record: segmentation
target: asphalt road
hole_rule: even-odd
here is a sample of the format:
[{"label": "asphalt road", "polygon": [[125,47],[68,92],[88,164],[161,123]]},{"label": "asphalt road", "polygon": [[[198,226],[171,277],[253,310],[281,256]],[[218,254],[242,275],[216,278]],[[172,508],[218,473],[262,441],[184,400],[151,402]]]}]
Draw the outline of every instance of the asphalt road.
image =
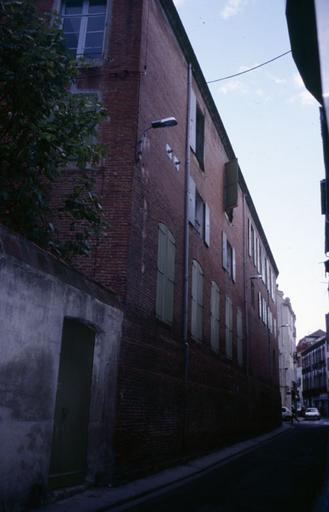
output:
[{"label": "asphalt road", "polygon": [[311,423],[301,422],[274,439],[250,452],[202,476],[195,480],[158,497],[138,505],[124,509],[133,512],[269,512],[311,512],[315,500],[321,489],[326,468],[327,447],[329,430],[329,426],[327,422],[320,421]]}]

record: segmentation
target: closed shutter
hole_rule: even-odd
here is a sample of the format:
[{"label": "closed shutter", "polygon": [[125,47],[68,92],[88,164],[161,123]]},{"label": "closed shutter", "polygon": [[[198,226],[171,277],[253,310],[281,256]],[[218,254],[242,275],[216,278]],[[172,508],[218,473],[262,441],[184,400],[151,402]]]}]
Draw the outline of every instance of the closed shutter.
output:
[{"label": "closed shutter", "polygon": [[196,186],[194,181],[190,175],[189,179],[188,200],[188,218],[189,222],[193,225],[195,224],[195,212],[196,204],[195,206],[196,196]]},{"label": "closed shutter", "polygon": [[192,266],[192,283],[191,310],[191,333],[193,338],[197,338],[197,283],[198,275],[197,262],[193,259]]},{"label": "closed shutter", "polygon": [[167,323],[171,324],[173,320],[174,289],[175,281],[175,254],[176,250],[174,237],[165,225],[159,223],[158,232],[158,247],[157,270],[156,308],[156,316],[161,320]]},{"label": "closed shutter", "polygon": [[226,296],[225,313],[226,335],[225,343],[226,347],[226,355],[228,358],[232,358],[232,325],[233,317],[232,304],[229,298],[227,297]]},{"label": "closed shutter", "polygon": [[211,318],[211,346],[214,351],[218,353],[219,351],[219,337],[220,315],[220,294],[218,285],[214,281],[211,284],[211,302],[210,306]]},{"label": "closed shutter", "polygon": [[240,309],[240,308],[238,308],[237,311],[237,355],[238,363],[241,367],[243,364],[243,334],[242,313]]},{"label": "closed shutter", "polygon": [[196,150],[196,96],[193,90],[191,90],[190,105],[190,146],[195,153]]},{"label": "closed shutter", "polygon": [[203,273],[202,269],[196,260],[193,260],[192,265],[192,296],[191,319],[191,329],[192,337],[200,342],[202,340],[203,332]]},{"label": "closed shutter", "polygon": [[230,161],[225,164],[224,195],[224,208],[227,212],[238,205],[238,163],[236,159]]},{"label": "closed shutter", "polygon": [[165,274],[166,262],[166,258],[167,236],[166,228],[163,224],[159,224],[158,229],[158,245],[157,268],[157,280],[156,303],[156,315],[159,319],[164,320],[165,316],[165,300],[166,278]]},{"label": "closed shutter", "polygon": [[210,245],[210,211],[209,207],[207,203],[205,203],[205,236],[204,240],[206,245],[209,247]]},{"label": "closed shutter", "polygon": [[167,259],[166,278],[167,276],[166,285],[166,289],[165,312],[165,321],[168,323],[172,323],[173,319],[174,294],[175,278],[175,257],[176,251],[175,240],[172,234],[168,230],[167,249]]},{"label": "closed shutter", "polygon": [[222,265],[225,270],[228,270],[227,251],[227,237],[225,232],[223,230],[222,235]]},{"label": "closed shutter", "polygon": [[248,253],[250,257],[252,254],[252,239],[251,226],[251,222],[249,218],[248,219]]}]

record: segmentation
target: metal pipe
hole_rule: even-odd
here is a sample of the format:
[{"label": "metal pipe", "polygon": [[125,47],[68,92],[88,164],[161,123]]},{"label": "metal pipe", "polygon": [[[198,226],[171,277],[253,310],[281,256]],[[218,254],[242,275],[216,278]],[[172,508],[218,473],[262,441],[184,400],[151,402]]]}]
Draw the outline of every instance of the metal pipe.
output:
[{"label": "metal pipe", "polygon": [[189,291],[189,221],[188,217],[189,201],[189,189],[190,167],[190,128],[191,106],[192,69],[190,62],[188,65],[187,88],[187,104],[186,127],[185,152],[185,170],[184,193],[184,243],[183,248],[184,252],[183,271],[183,286],[182,309],[182,336],[184,355],[184,373],[185,383],[188,379],[189,351],[188,335]]}]

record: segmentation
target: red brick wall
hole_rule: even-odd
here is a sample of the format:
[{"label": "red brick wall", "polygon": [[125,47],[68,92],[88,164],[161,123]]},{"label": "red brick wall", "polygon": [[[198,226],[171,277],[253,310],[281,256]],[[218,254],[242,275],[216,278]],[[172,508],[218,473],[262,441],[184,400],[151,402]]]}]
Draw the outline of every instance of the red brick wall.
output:
[{"label": "red brick wall", "polygon": [[[243,193],[239,190],[239,206],[235,210],[232,224],[225,216],[223,206],[223,173],[228,157],[194,80],[194,89],[205,115],[205,171],[200,170],[195,156],[191,153],[191,174],[203,199],[209,204],[211,213],[210,248],[206,246],[191,225],[190,230],[189,273],[194,257],[204,270],[204,339],[200,344],[190,340],[188,381],[184,382],[184,355],[181,335],[183,278],[184,180],[187,93],[187,64],[158,0],[113,0],[108,50],[103,66],[88,70],[79,80],[79,87],[98,90],[110,116],[101,128],[101,139],[109,149],[103,167],[95,171],[96,184],[109,224],[107,236],[99,240],[91,258],[76,262],[86,274],[117,292],[126,305],[120,360],[115,448],[118,466],[117,479],[130,478],[172,463],[183,456],[201,453],[275,424],[279,408],[273,408],[277,393],[271,386],[265,364],[267,332],[257,319],[257,303],[254,311],[249,304],[245,284],[255,272],[246,261],[246,213],[243,208]],[[166,224],[176,239],[176,275],[174,321],[170,328],[155,319],[158,222]],[[248,380],[246,366],[240,370],[237,364],[236,341],[236,307],[245,313],[245,305],[248,312],[251,339],[253,380]],[[220,354],[214,354],[210,347],[210,288],[212,279],[219,284],[221,293]],[[234,310],[233,360],[225,358],[225,295],[232,299]],[[234,284],[222,266],[222,229],[236,251],[237,278]],[[141,160],[136,159],[139,141],[152,120],[174,115],[179,124],[175,127],[147,131]],[[168,158],[165,149],[168,143],[181,162],[178,173]],[[74,178],[76,171],[69,171],[57,191],[59,196]]]}]

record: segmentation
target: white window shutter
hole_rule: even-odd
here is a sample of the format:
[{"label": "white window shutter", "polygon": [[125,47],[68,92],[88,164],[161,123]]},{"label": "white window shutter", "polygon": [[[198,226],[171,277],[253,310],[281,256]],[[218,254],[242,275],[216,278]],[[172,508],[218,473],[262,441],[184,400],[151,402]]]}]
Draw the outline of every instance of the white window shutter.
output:
[{"label": "white window shutter", "polygon": [[258,292],[258,310],[259,318],[263,319],[262,318],[262,297],[260,292]]},{"label": "white window shutter", "polygon": [[195,153],[196,149],[196,104],[197,106],[196,100],[196,96],[193,90],[191,90],[190,103],[190,146]]},{"label": "white window shutter", "polygon": [[225,232],[223,230],[222,235],[222,265],[225,270],[229,269],[228,268],[227,255],[227,236]]},{"label": "white window shutter", "polygon": [[207,203],[205,203],[205,243],[209,248],[210,244],[210,211],[209,207]]},{"label": "white window shutter", "polygon": [[235,283],[236,279],[236,255],[235,250],[232,246],[232,279]]},{"label": "white window shutter", "polygon": [[189,222],[193,225],[195,224],[195,206],[196,190],[196,186],[194,181],[192,177],[190,176],[189,175],[189,179],[188,200],[188,218]]},{"label": "white window shutter", "polygon": [[251,222],[249,218],[248,219],[248,253],[250,257],[252,254],[252,239],[251,226]]}]

